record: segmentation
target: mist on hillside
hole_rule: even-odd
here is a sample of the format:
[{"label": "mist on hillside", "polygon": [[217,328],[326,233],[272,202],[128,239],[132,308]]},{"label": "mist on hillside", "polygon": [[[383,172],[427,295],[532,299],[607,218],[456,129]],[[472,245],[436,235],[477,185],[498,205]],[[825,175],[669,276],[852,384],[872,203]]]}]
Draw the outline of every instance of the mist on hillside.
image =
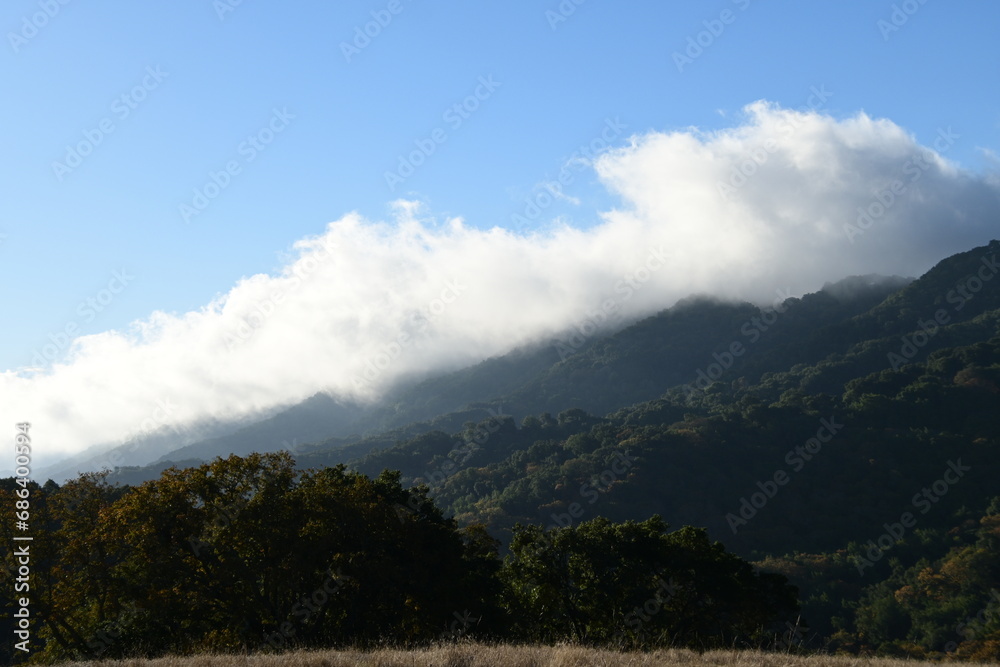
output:
[{"label": "mist on hillside", "polygon": [[[695,292],[767,305],[811,291],[849,275],[919,275],[945,256],[986,242],[995,235],[1000,192],[994,180],[957,169],[946,156],[957,135],[946,127],[922,144],[893,122],[860,114],[844,119],[757,102],[746,107],[741,123],[715,133],[692,129],[638,134],[594,159],[588,166],[619,203],[613,210],[578,214],[593,223],[582,228],[556,218],[541,232],[526,233],[517,219],[488,221],[438,218],[419,201],[393,201],[390,218],[382,222],[348,212],[316,235],[296,242],[279,272],[249,276],[199,310],[185,313],[156,312],[124,329],[74,339],[64,360],[52,366],[8,370],[0,383],[0,399],[25,420],[37,423],[37,439],[50,444],[37,455],[41,465],[99,443],[112,443],[159,429],[213,419],[236,419],[270,411],[322,391],[357,400],[374,400],[399,379],[458,368],[530,342],[612,325],[662,309]],[[540,200],[538,221],[545,220],[544,200]]]}]

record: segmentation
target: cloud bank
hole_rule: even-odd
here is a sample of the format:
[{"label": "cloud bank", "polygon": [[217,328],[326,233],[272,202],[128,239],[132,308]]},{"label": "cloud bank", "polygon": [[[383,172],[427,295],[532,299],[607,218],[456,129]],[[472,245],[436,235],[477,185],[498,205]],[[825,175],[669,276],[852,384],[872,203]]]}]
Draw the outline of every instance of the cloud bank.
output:
[{"label": "cloud bank", "polygon": [[947,159],[947,151],[960,137],[946,127],[925,147],[894,123],[860,114],[844,119],[757,102],[745,108],[741,125],[708,134],[695,129],[638,135],[592,161],[592,168],[621,205],[593,215],[600,222],[583,230],[557,225],[544,232],[519,233],[479,220],[474,227],[459,219],[435,220],[416,202],[396,201],[390,221],[369,221],[353,213],[329,224],[323,233],[297,242],[282,272],[248,277],[201,310],[178,315],[156,312],[128,329],[77,338],[66,360],[41,371],[11,370],[0,375],[0,401],[10,415],[33,422],[33,436],[46,444],[43,465],[93,444],[115,442],[160,425],[186,424],[204,417],[235,418],[296,401],[319,391],[370,399],[401,377],[458,367],[614,313],[633,318],[666,307],[694,292],[770,303],[777,293],[801,294],[853,273],[919,275],[940,259],[998,237],[1000,198],[995,180],[961,170]]}]

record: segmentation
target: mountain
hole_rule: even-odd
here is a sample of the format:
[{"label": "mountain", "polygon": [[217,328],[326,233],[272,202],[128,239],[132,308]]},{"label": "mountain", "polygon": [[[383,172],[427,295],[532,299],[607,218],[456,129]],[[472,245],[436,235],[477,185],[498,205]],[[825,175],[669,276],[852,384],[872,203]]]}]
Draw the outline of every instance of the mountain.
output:
[{"label": "mountain", "polygon": [[[733,530],[726,516],[741,505],[740,488],[753,495],[758,481],[768,487],[777,469],[810,467],[825,474],[812,487],[785,494],[776,504],[789,505],[773,517],[801,516],[813,496],[848,497],[827,482],[844,483],[845,470],[872,484],[871,491],[857,490],[854,509],[831,518],[833,525],[865,521],[858,498],[870,498],[872,506],[885,504],[886,491],[917,480],[925,470],[923,460],[907,457],[906,450],[933,445],[942,455],[968,456],[967,446],[988,447],[996,435],[994,366],[1000,363],[1000,289],[987,289],[1000,241],[949,258],[898,290],[900,279],[881,281],[853,278],[797,300],[791,298],[770,314],[750,305],[694,300],[681,304],[598,341],[578,354],[539,371],[536,377],[502,400],[504,415],[458,429],[432,431],[356,457],[350,464],[369,475],[386,468],[402,470],[404,481],[429,483],[439,500],[467,521],[481,520],[503,531],[517,521],[548,522],[594,474],[601,474],[597,458],[642,451],[644,457],[611,485],[631,500],[601,508],[620,518],[637,518],[656,511],[673,523],[703,525],[733,548],[748,554],[798,547],[833,548],[848,529],[791,532],[778,519],[757,521],[752,528]],[[795,449],[827,432],[842,444],[815,462]],[[319,466],[358,451],[316,447],[301,462]],[[963,488],[980,501],[987,493],[971,482]]]},{"label": "mountain", "polygon": [[[991,244],[946,258],[916,280],[858,275],[767,308],[694,297],[616,331],[573,332],[455,372],[402,385],[372,406],[353,405],[321,394],[245,429],[173,452],[154,466],[121,468],[114,480],[131,484],[159,475],[172,459],[189,466],[203,456],[262,447],[294,450],[297,466],[332,476],[361,473],[353,483],[424,488],[444,516],[512,553],[521,547],[518,526],[577,529],[588,535],[606,519],[633,527],[644,521],[699,528],[721,548],[754,561],[761,574],[782,574],[797,586],[803,612],[794,627],[808,626],[813,645],[856,652],[878,651],[928,658],[957,650],[967,657],[999,655],[1000,631],[990,591],[1000,588],[1000,488],[996,483],[1000,447],[1000,241]],[[409,510],[401,504],[387,509],[391,526]],[[244,465],[234,458],[217,466]]]},{"label": "mountain", "polygon": [[[299,456],[318,449],[325,451],[345,449],[333,458],[344,461],[432,430],[456,432],[468,421],[478,421],[500,410],[520,418],[534,412],[557,412],[576,407],[600,414],[655,397],[676,385],[697,381],[700,368],[692,361],[712,357],[720,339],[734,341],[749,333],[753,341],[768,329],[769,314],[779,312],[745,303],[724,303],[705,298],[693,298],[617,331],[567,331],[551,340],[519,348],[470,367],[420,381],[403,382],[373,404],[363,405],[320,394],[267,418],[216,437],[169,448],[147,471],[151,479],[171,461],[206,460],[227,454],[287,450]],[[909,280],[897,277],[855,277],[825,286],[820,293],[789,301],[797,325],[784,328],[784,338],[863,312]],[[120,467],[130,467],[129,480],[142,479],[142,470],[126,461]],[[764,351],[784,339],[766,339],[759,347]],[[736,368],[742,367],[746,359],[737,359]]]},{"label": "mountain", "polygon": [[129,483],[154,478],[170,464],[185,461],[208,461],[218,456],[287,450],[294,454],[308,450],[317,443],[357,443],[381,433],[392,439],[437,428],[457,428],[468,419],[476,419],[488,414],[487,410],[469,405],[491,399],[524,383],[538,371],[559,359],[551,345],[524,346],[500,357],[491,358],[473,366],[429,379],[403,381],[374,403],[362,404],[320,392],[298,404],[268,410],[263,419],[213,420],[178,429],[162,427],[141,433],[124,444],[107,444],[96,446],[39,472],[40,476],[62,481],[77,476],[80,472],[119,468],[128,470]]},{"label": "mountain", "polygon": [[157,421],[156,416],[173,408],[168,403],[156,405],[148,424],[144,424],[140,430],[123,442],[98,444],[49,466],[37,468],[36,474],[43,479],[64,480],[74,478],[83,472],[126,467],[137,468],[155,463],[165,451],[175,451],[190,444],[221,436],[249,425],[257,421],[252,418],[229,420],[209,418],[181,426],[168,426]]},{"label": "mountain", "polygon": [[244,455],[256,452],[269,452],[284,449],[295,451],[303,443],[338,436],[350,435],[352,425],[358,418],[364,408],[356,403],[341,402],[326,394],[319,393],[267,419],[242,428],[226,435],[197,442],[174,450],[160,457],[155,463],[164,463],[185,459],[210,460],[217,457],[231,454]]},{"label": "mountain", "polygon": [[[599,417],[636,405],[675,423],[716,394],[716,384],[736,384],[759,400],[774,401],[789,393],[820,395],[842,393],[847,383],[884,369],[890,354],[902,351],[901,336],[919,334],[921,324],[944,307],[948,319],[921,345],[922,354],[990,339],[995,321],[990,316],[1000,305],[996,290],[985,290],[983,278],[992,275],[989,260],[998,243],[947,258],[918,280],[897,277],[857,276],[826,285],[819,292],[785,300],[768,308],[696,297],[614,332],[593,332],[589,338],[576,331],[457,371],[395,388],[374,406],[345,403],[323,394],[235,432],[191,444],[165,454],[151,468],[128,468],[128,480],[154,478],[169,462],[205,460],[232,453],[290,450],[304,466],[349,463],[376,475],[383,467],[402,469],[405,480],[421,480],[469,425],[502,414],[514,421],[574,410]],[[524,433],[490,456],[497,464],[503,455],[534,444]],[[424,453],[414,456],[403,455],[407,447]],[[427,441],[436,439],[437,446],[426,448]]]}]

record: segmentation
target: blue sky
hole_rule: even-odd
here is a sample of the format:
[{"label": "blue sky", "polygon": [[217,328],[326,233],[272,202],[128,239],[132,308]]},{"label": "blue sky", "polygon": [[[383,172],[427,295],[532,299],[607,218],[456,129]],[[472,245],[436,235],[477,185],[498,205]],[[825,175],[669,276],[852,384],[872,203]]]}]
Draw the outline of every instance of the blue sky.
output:
[{"label": "blue sky", "polygon": [[[388,201],[402,195],[417,196],[442,215],[459,215],[475,226],[506,225],[538,183],[557,172],[566,158],[598,134],[606,118],[619,118],[632,131],[722,127],[744,104],[764,98],[794,109],[805,104],[813,85],[834,92],[826,108],[835,115],[861,111],[891,119],[923,140],[949,124],[963,137],[948,157],[972,168],[982,167],[979,147],[1000,148],[1000,50],[996,38],[1000,7],[995,2],[927,2],[885,41],[876,22],[891,19],[893,2],[614,3],[588,0],[552,28],[547,11],[559,12],[559,3],[476,3],[400,1],[401,11],[348,63],[340,46],[389,2],[271,4],[248,0],[226,12],[205,1],[161,5],[70,2],[16,52],[9,34],[0,66],[7,93],[2,105],[4,210],[0,216],[0,298],[8,312],[23,314],[0,333],[0,362],[6,369],[29,363],[27,355],[124,267],[136,281],[83,330],[92,332],[123,325],[156,309],[180,312],[199,307],[244,275],[273,270],[292,242],[352,210],[383,218]],[[177,208],[232,158],[241,142],[267,125],[274,108],[289,110],[296,117],[205,211],[184,225]],[[447,141],[395,192],[389,191],[383,174],[438,126],[448,131]],[[581,173],[571,189],[582,205],[551,208],[582,225],[593,223],[596,209],[611,204],[592,178]],[[60,183],[51,165],[108,117],[116,130]],[[736,19],[681,73],[670,56],[727,9]],[[441,115],[476,89],[479,76],[491,76],[502,85],[455,131]],[[148,66],[168,74],[125,119],[112,111],[113,101],[142,83]],[[23,31],[23,19],[42,10],[37,2],[6,2],[1,19],[5,33]]]},{"label": "blue sky", "polygon": [[[575,153],[616,121],[628,129],[613,136],[612,148],[626,148],[637,134],[734,129],[747,121],[744,105],[763,99],[789,111],[806,107],[816,89],[833,94],[814,110],[840,121],[863,113],[888,120],[929,147],[943,127],[959,135],[943,156],[978,177],[997,169],[993,151],[1000,151],[1000,43],[996,38],[1000,5],[990,1],[943,2],[719,0],[701,3],[583,1],[506,3],[433,2],[417,0],[277,4],[258,0],[152,3],[10,0],[0,13],[5,38],[0,67],[5,92],[0,107],[3,132],[0,297],[9,322],[0,332],[0,367],[11,370],[30,365],[33,354],[71,325],[82,335],[122,329],[158,310],[182,317],[230,291],[243,277],[280,271],[295,255],[295,241],[324,233],[328,224],[355,210],[367,220],[390,220],[394,199],[419,200],[436,222],[459,216],[474,230],[507,225]],[[575,162],[562,198],[531,222],[544,230],[557,218],[582,231],[602,223],[602,213],[631,205],[592,168]],[[435,147],[413,174],[391,190],[385,178],[422,141]],[[231,163],[236,169],[207,208],[186,220],[181,211]],[[72,169],[57,167],[80,142],[98,144]],[[690,49],[691,40],[703,44],[680,69],[675,55]],[[80,306],[104,294],[108,303],[99,309]],[[374,38],[354,41],[367,23]],[[459,116],[453,107],[464,103],[474,109]],[[262,150],[247,148],[256,135]],[[344,42],[358,49],[345,56]],[[127,286],[114,278],[124,270]]]}]

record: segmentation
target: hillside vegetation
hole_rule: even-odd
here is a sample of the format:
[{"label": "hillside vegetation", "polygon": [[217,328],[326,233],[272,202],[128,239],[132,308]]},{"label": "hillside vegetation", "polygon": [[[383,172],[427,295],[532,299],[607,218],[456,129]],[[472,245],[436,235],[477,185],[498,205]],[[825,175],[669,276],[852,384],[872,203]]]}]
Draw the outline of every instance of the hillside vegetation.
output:
[{"label": "hillside vegetation", "polygon": [[[465,391],[478,402],[374,437],[338,437],[297,451],[232,457],[164,472],[140,484],[118,485],[122,475],[99,474],[33,487],[33,519],[49,537],[32,545],[40,661],[216,651],[255,652],[303,647],[376,646],[388,640],[407,648],[466,638],[506,642],[574,643],[594,647],[814,650],[933,659],[1000,659],[1000,484],[1000,241],[990,245],[950,257],[912,283],[858,277],[767,309],[695,298],[612,334],[580,335],[568,356],[559,341],[399,391],[424,407],[453,405]],[[6,481],[4,507],[14,507],[15,480]],[[387,425],[414,413],[402,403]],[[14,603],[3,596],[7,622]]]}]

